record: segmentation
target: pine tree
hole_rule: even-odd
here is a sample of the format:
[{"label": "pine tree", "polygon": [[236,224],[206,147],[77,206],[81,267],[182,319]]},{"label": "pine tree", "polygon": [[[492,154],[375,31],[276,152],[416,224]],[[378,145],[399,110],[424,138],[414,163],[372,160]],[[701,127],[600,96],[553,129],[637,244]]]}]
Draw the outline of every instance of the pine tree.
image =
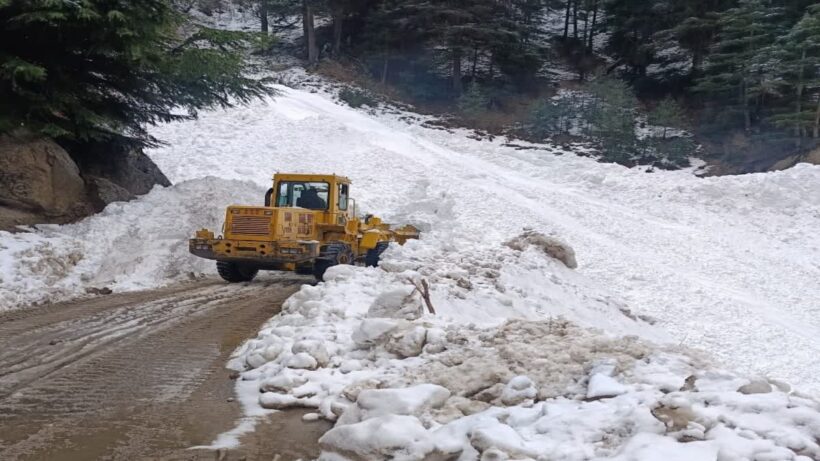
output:
[{"label": "pine tree", "polygon": [[[56,138],[81,142],[113,139],[141,146],[157,143],[146,131],[146,125],[194,117],[197,110],[217,105],[226,106],[270,93],[265,82],[248,78],[244,74],[247,68],[240,50],[251,41],[261,44],[261,39],[237,32],[220,31],[204,28],[182,28],[183,19],[167,0],[142,0],[138,2],[113,2],[104,0],[61,1],[49,0],[0,0],[0,132],[21,127]],[[187,114],[178,113],[178,106],[188,110]],[[183,29],[191,32],[183,37],[178,34]]]},{"label": "pine tree", "polygon": [[669,2],[670,7],[665,13],[669,28],[660,31],[655,35],[658,40],[659,54],[669,55],[674,53],[674,49],[678,47],[688,53],[690,61],[689,75],[698,76],[719,28],[718,21],[720,12],[724,11],[732,4],[731,0],[689,0],[681,2]]},{"label": "pine tree", "polygon": [[816,138],[820,137],[820,4],[808,9],[803,16],[789,31],[778,40],[779,76],[782,80],[791,100],[792,108],[789,112],[771,117],[776,125],[791,129],[799,144],[801,138],[809,136]]},{"label": "pine tree", "polygon": [[466,91],[459,97],[457,105],[460,111],[469,117],[474,117],[480,114],[486,110],[489,102],[489,99],[479,83],[475,82],[471,82],[468,86]]},{"label": "pine tree", "polygon": [[764,5],[760,0],[740,0],[738,6],[721,13],[719,17],[720,32],[704,71],[703,77],[698,80],[695,90],[707,93],[709,97],[731,101],[735,101],[733,105],[743,118],[743,125],[747,131],[751,129],[755,105],[760,102],[760,97],[766,93],[773,72],[772,63],[767,61],[780,26],[779,17],[780,9]]},{"label": "pine tree", "polygon": [[597,140],[604,154],[605,159],[626,165],[630,165],[643,149],[635,132],[635,119],[637,108],[637,99],[632,90],[625,82],[612,78],[601,78],[590,83],[587,87],[593,97],[593,103],[588,106],[587,113],[589,123],[586,130],[589,135]]},{"label": "pine tree", "polygon": [[648,121],[650,124],[663,127],[661,137],[664,141],[667,137],[669,127],[681,127],[685,119],[683,110],[677,102],[670,97],[666,97],[658,103],[656,107],[648,113]]}]

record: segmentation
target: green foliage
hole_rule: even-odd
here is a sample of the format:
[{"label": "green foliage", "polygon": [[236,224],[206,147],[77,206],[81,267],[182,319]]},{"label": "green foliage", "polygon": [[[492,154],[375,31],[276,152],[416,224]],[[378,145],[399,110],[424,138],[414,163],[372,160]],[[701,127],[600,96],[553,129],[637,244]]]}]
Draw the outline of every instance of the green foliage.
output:
[{"label": "green foliage", "polygon": [[760,0],[740,0],[737,7],[727,10],[719,15],[720,32],[702,76],[698,81],[695,90],[706,93],[711,98],[720,100],[723,105],[739,105],[745,127],[749,129],[755,115],[753,105],[757,99],[771,92],[768,84],[772,79],[772,73],[776,67],[776,63],[768,60],[774,53],[773,44],[779,28],[780,8],[764,6]]},{"label": "green foliage", "polygon": [[679,104],[671,97],[667,97],[659,102],[655,108],[648,113],[648,121],[650,124],[663,127],[662,139],[666,139],[669,127],[681,128],[685,120],[685,115],[683,110]]},{"label": "green foliage", "polygon": [[459,98],[457,102],[457,106],[462,113],[469,117],[474,117],[487,110],[489,102],[488,96],[479,83],[471,82],[467,89]]},{"label": "green foliage", "polygon": [[[255,35],[201,28],[185,23],[185,18],[174,10],[170,0],[142,0],[138,2],[118,2],[106,0],[7,0],[0,5],[0,130],[7,131],[19,127],[70,141],[82,142],[114,139],[140,146],[157,143],[146,131],[147,124],[190,118],[200,109],[246,101],[272,92],[265,82],[247,77],[248,66],[243,59],[243,53],[265,44],[264,38]],[[186,109],[187,113],[178,112],[177,107]]]},{"label": "green foliage", "polygon": [[364,106],[369,106],[374,107],[377,105],[377,101],[370,95],[364,91],[356,89],[344,88],[339,92],[339,98],[350,106],[350,107],[357,108]]},{"label": "green foliage", "polygon": [[560,98],[544,101],[536,106],[531,113],[529,121],[529,133],[539,139],[544,139],[553,136],[564,134],[568,134],[572,128],[574,123],[583,123],[585,114],[584,108],[585,101],[577,95],[579,93],[573,92]]},{"label": "green foliage", "polygon": [[587,118],[589,123],[586,130],[588,135],[597,140],[602,151],[604,159],[629,166],[644,148],[635,133],[635,121],[637,106],[637,100],[631,88],[623,81],[611,78],[599,78],[589,84],[587,88],[593,96],[593,102],[589,105]]},{"label": "green foliage", "polygon": [[695,154],[696,148],[694,141],[688,137],[675,137],[673,138],[652,138],[649,142],[654,152],[660,159],[661,165],[677,168],[689,166],[689,157]]}]

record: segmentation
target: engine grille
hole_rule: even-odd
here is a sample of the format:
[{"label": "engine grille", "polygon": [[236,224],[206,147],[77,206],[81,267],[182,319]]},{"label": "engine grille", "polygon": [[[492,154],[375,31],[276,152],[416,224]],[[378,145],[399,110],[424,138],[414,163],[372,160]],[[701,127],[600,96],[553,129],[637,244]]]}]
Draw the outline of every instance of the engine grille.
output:
[{"label": "engine grille", "polygon": [[232,234],[238,234],[264,236],[270,234],[270,230],[271,218],[268,216],[247,216],[239,215],[232,218],[230,230]]}]

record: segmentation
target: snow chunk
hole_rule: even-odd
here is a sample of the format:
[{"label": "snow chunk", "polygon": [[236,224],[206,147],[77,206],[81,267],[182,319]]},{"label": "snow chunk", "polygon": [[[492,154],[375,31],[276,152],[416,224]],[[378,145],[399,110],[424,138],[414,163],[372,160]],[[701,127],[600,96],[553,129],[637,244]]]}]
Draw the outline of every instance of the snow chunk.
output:
[{"label": "snow chunk", "polygon": [[324,451],[319,459],[328,461],[337,460],[332,454],[358,461],[384,460],[389,459],[398,461],[421,460],[427,459],[436,449],[431,436],[416,417],[404,415],[388,415],[365,420],[358,423],[334,427],[319,439],[320,446]]},{"label": "snow chunk", "polygon": [[290,357],[287,363],[287,367],[297,369],[316,369],[318,365],[317,360],[312,356],[306,352],[300,352]]},{"label": "snow chunk", "polygon": [[422,308],[418,296],[415,296],[415,288],[411,286],[406,286],[386,291],[378,295],[369,308],[367,314],[368,317],[380,317],[410,320],[415,320],[421,317],[422,313]]},{"label": "snow chunk", "polygon": [[595,373],[589,378],[588,389],[586,395],[586,399],[594,399],[609,398],[621,395],[627,392],[627,388],[613,378],[603,373]]},{"label": "snow chunk", "polygon": [[397,328],[399,324],[396,320],[377,318],[372,319],[365,319],[360,323],[358,328],[353,332],[352,339],[356,344],[364,346],[375,344],[386,338],[387,334],[391,332]]},{"label": "snow chunk", "polygon": [[524,403],[531,405],[533,400],[537,396],[537,391],[534,384],[530,378],[526,376],[521,375],[513,378],[508,382],[501,394],[501,400],[504,405],[516,405]]},{"label": "snow chunk", "polygon": [[350,407],[340,419],[338,424],[347,424],[373,418],[392,414],[397,415],[410,415],[419,416],[424,412],[432,409],[439,408],[445,403],[450,396],[450,392],[444,387],[432,384],[422,384],[405,388],[373,389],[364,390],[359,393],[355,406]]}]

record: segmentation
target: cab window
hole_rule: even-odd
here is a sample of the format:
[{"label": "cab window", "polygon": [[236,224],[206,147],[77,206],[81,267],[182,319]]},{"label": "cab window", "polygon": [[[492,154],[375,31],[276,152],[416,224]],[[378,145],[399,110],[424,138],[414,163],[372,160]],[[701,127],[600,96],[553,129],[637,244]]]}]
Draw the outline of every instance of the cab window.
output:
[{"label": "cab window", "polygon": [[347,210],[348,206],[348,200],[349,186],[346,184],[339,184],[338,205],[339,210]]},{"label": "cab window", "polygon": [[277,190],[276,207],[297,207],[316,210],[325,210],[328,208],[329,184],[325,182],[313,182],[281,181]]}]

